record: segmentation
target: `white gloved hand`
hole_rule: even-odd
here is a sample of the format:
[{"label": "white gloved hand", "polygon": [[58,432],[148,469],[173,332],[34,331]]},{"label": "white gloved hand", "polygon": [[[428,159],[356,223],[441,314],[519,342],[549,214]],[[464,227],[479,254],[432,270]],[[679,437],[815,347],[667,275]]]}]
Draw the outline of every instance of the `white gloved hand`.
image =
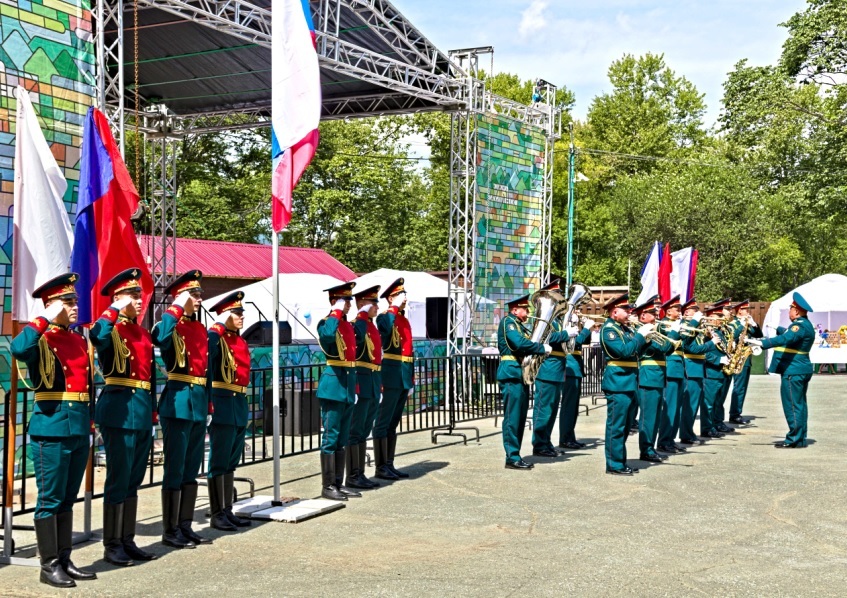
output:
[{"label": "white gloved hand", "polygon": [[745,341],[747,345],[754,346],[762,347],[762,342],[760,339],[748,338]]},{"label": "white gloved hand", "polygon": [[383,400],[383,395],[384,394],[380,393],[379,398],[379,403],[381,404]]},{"label": "white gloved hand", "polygon": [[111,304],[111,307],[119,312],[126,307],[131,304],[133,298],[127,297],[123,297],[118,299]]},{"label": "white gloved hand", "polygon": [[343,312],[346,302],[344,299],[338,299],[332,306],[332,310],[336,310],[341,311]]},{"label": "white gloved hand", "polygon": [[636,334],[643,336],[645,338],[654,331],[655,327],[653,324],[642,324],[639,328]]},{"label": "white gloved hand", "polygon": [[693,321],[699,324],[702,319],[703,319],[704,315],[701,311],[697,311],[691,318]]},{"label": "white gloved hand", "polygon": [[212,421],[212,415],[207,415],[206,422],[206,427],[209,427]]},{"label": "white gloved hand", "polygon": [[355,394],[354,397],[354,405],[358,403],[359,399],[359,398],[358,394]]},{"label": "white gloved hand", "polygon": [[746,317],[749,327],[756,327],[757,325],[754,319],[749,313]]},{"label": "white gloved hand", "polygon": [[191,299],[191,294],[187,291],[183,291],[173,299],[173,305],[182,306],[183,310]]},{"label": "white gloved hand", "polygon": [[722,356],[720,360],[720,364],[723,365],[728,365],[730,361],[729,357],[727,356]]},{"label": "white gloved hand", "polygon": [[408,392],[408,396],[411,397],[413,394],[415,389],[415,385],[412,385]]},{"label": "white gloved hand", "polygon": [[94,444],[94,434],[90,434],[89,437],[89,448],[93,448]]},{"label": "white gloved hand", "polygon": [[594,321],[590,318],[586,317],[582,319],[582,325],[583,329],[590,329],[594,326]]},{"label": "white gloved hand", "polygon": [[406,300],[406,293],[400,293],[396,295],[391,299],[391,307],[400,307]]},{"label": "white gloved hand", "polygon": [[53,322],[64,309],[64,304],[60,301],[54,301],[51,305],[47,307],[44,313],[43,317],[49,321],[47,322]]},{"label": "white gloved hand", "polygon": [[367,312],[371,309],[372,305],[371,303],[366,303],[360,308],[359,308],[358,312]]},{"label": "white gloved hand", "polygon": [[152,436],[155,440],[156,434],[156,427],[154,424],[152,427]]},{"label": "white gloved hand", "polygon": [[548,344],[543,344],[545,354],[549,355],[552,351],[552,347]]},{"label": "white gloved hand", "polygon": [[680,332],[681,328],[681,320],[674,320],[669,327],[669,330],[675,332]]},{"label": "white gloved hand", "polygon": [[220,313],[216,315],[214,321],[217,323],[224,324],[228,320],[232,313],[229,309],[225,311]]},{"label": "white gloved hand", "polygon": [[575,326],[568,326],[564,328],[564,330],[569,336],[569,338],[573,338],[579,334],[579,329]]}]

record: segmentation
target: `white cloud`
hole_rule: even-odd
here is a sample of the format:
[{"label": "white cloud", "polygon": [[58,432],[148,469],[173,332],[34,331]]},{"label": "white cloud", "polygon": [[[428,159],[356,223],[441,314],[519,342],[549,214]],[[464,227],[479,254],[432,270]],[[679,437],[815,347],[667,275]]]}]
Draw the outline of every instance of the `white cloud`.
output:
[{"label": "white cloud", "polygon": [[522,16],[519,28],[519,34],[523,39],[545,28],[547,24],[547,20],[544,13],[549,4],[548,0],[532,0],[529,6],[522,12]]}]

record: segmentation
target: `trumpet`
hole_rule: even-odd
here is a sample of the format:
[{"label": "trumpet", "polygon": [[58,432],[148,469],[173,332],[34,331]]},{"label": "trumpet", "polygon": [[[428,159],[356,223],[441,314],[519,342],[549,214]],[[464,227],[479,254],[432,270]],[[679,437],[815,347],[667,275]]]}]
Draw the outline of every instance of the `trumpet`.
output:
[{"label": "trumpet", "polygon": [[[646,340],[658,340],[667,342],[673,346],[674,350],[678,349],[682,342],[681,340],[675,340],[668,337],[659,331],[660,324],[658,321],[654,326],[654,330],[646,336]],[[628,322],[633,329],[637,332],[643,324],[643,323],[633,316],[628,319]]]},{"label": "trumpet", "polygon": [[[682,332],[688,333],[688,335],[692,335],[703,334],[707,332],[707,330],[701,328],[689,326],[690,325],[680,324],[679,329]],[[672,324],[665,322],[659,322],[656,327],[665,330],[670,330]]]}]

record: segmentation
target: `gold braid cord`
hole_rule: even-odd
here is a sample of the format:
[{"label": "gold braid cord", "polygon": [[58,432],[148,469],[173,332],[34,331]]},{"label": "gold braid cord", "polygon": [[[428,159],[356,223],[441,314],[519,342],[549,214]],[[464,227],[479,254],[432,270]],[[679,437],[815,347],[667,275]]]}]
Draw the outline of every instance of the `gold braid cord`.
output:
[{"label": "gold braid cord", "polygon": [[400,347],[400,337],[398,328],[395,325],[392,329],[391,344],[394,347]]},{"label": "gold braid cord", "polygon": [[223,381],[229,384],[233,383],[234,375],[237,367],[233,353],[225,341],[223,337],[220,337],[219,342],[222,357],[221,362],[221,372]]},{"label": "gold braid cord", "polygon": [[46,338],[42,335],[38,341],[40,351],[39,366],[39,372],[41,379],[41,386],[47,389],[52,389],[55,381],[55,365],[54,356],[47,342]]},{"label": "gold braid cord", "polygon": [[111,371],[105,375],[109,376],[114,373],[118,373],[122,374],[126,373],[126,366],[127,358],[130,357],[131,353],[118,331],[117,327],[112,327],[111,336],[114,352],[114,358]]},{"label": "gold braid cord", "polygon": [[176,358],[176,367],[182,368],[186,366],[186,357],[185,353],[186,349],[184,340],[175,330],[172,334],[173,341]]},{"label": "gold braid cord", "polygon": [[373,362],[374,356],[374,344],[369,334],[366,331],[365,341],[367,353],[369,361]]},{"label": "gold braid cord", "polygon": [[344,359],[346,354],[346,344],[340,332],[336,332],[336,345],[338,352],[338,359]]}]

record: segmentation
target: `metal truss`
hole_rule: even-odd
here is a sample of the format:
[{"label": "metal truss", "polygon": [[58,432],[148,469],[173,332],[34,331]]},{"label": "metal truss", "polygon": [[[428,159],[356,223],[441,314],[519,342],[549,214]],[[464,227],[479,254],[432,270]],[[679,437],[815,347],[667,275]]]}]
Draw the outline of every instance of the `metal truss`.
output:
[{"label": "metal truss", "polygon": [[419,98],[405,93],[390,93],[388,94],[381,94],[323,99],[322,120],[334,120],[354,115],[358,117],[379,116],[394,114],[408,114],[416,112],[439,110],[444,110],[443,106],[434,105],[424,106],[419,105]]},{"label": "metal truss", "polygon": [[[92,10],[96,23],[97,30],[96,34],[98,107],[106,116],[123,157],[125,148],[125,121],[124,98],[125,87],[124,72],[124,45],[123,0],[97,0]],[[105,35],[107,29],[116,33],[111,43],[107,43]],[[114,65],[115,72],[111,72],[110,65]]]},{"label": "metal truss", "polygon": [[170,13],[196,23],[222,31],[236,38],[270,47],[271,31],[271,12],[245,0],[139,0],[139,5],[144,5]]},{"label": "metal truss", "polygon": [[536,89],[540,92],[541,100],[533,105],[543,114],[544,118],[538,119],[538,124],[545,132],[545,151],[544,168],[542,176],[542,212],[541,253],[539,277],[540,285],[546,285],[550,279],[552,240],[553,184],[554,149],[555,143],[561,136],[561,111],[556,105],[556,98],[557,86],[539,79],[536,83]]}]

